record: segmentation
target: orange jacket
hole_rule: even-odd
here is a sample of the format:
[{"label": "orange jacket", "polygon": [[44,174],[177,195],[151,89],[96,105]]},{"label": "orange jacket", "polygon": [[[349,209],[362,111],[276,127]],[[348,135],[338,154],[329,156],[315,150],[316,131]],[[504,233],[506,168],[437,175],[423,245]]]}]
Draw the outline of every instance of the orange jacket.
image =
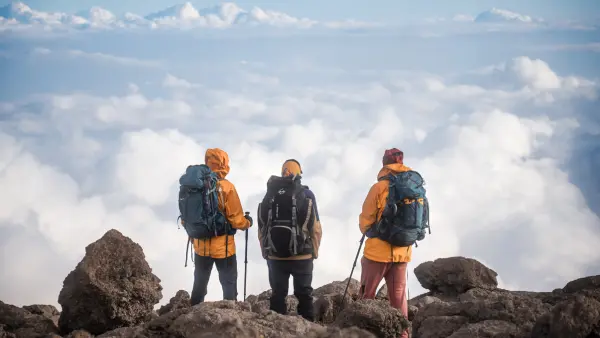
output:
[{"label": "orange jacket", "polygon": [[[374,224],[379,220],[385,206],[389,190],[389,182],[385,179],[374,184],[369,191],[363,204],[361,213],[359,216],[359,225],[360,229],[363,234]],[[392,247],[391,244],[377,238],[367,238],[365,244],[364,251],[364,255],[367,259],[378,262],[410,262],[412,254],[412,246],[404,247]],[[383,166],[377,175],[378,179],[391,173],[397,173],[412,170],[403,164],[394,163]]]},{"label": "orange jacket", "polygon": [[[224,151],[215,147],[214,149],[207,149],[205,157],[205,162],[208,167],[218,175],[219,179],[217,188],[219,192],[218,199],[219,208],[222,212],[234,229],[244,230],[250,228],[250,222],[245,217],[238,194],[233,184],[224,178],[230,171],[228,154]],[[201,256],[209,256],[213,258],[224,258],[232,256],[236,253],[235,243],[233,235],[223,235],[204,240],[193,239],[193,244],[195,252]]]}]

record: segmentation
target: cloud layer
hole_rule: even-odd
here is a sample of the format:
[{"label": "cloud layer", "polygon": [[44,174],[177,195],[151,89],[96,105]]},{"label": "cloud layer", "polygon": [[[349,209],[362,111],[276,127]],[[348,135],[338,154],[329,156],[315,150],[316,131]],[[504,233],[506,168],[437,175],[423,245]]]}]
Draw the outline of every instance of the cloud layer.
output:
[{"label": "cloud layer", "polygon": [[[486,59],[485,65],[468,58],[470,51],[454,54],[464,44],[484,51],[488,47],[477,37],[450,37],[445,40],[400,40],[387,34],[347,37],[335,44],[326,36],[305,36],[286,43],[270,36],[257,37],[247,44],[263,48],[231,47],[231,40],[219,40],[220,53],[199,52],[214,50],[211,38],[195,40],[196,50],[189,46],[191,35],[129,34],[96,36],[93,43],[61,36],[50,39],[23,38],[2,60],[11,88],[25,88],[0,104],[0,242],[3,252],[0,273],[0,300],[16,304],[55,303],[64,278],[81,258],[86,245],[114,227],[141,244],[154,271],[163,281],[165,302],[179,289],[191,290],[193,267],[183,268],[186,238],[183,229],[177,229],[177,181],[187,165],[201,162],[206,148],[219,147],[229,152],[231,164],[230,180],[235,184],[245,209],[254,215],[270,175],[277,174],[284,159],[295,158],[302,162],[306,183],[315,192],[324,227],[321,256],[315,263],[314,287],[347,277],[359,244],[358,216],[366,193],[375,180],[384,148],[397,147],[404,150],[406,164],[424,174],[431,206],[432,235],[417,248],[409,271],[424,261],[458,254],[479,259],[499,272],[504,288],[546,290],[561,286],[568,280],[600,271],[599,182],[593,173],[599,168],[598,78],[590,67],[580,71],[549,52],[548,59],[525,55],[517,44],[500,44],[498,35],[487,36],[485,40],[511,51],[501,56],[478,53],[476,60]],[[255,228],[250,229],[248,291],[253,294],[268,289],[266,265],[258,249]],[[252,15],[223,6],[217,16],[232,24]],[[169,11],[187,19],[212,15],[183,6]],[[216,275],[210,280],[208,300],[220,299],[222,293]],[[408,277],[412,296],[423,292],[412,274]],[[238,253],[244,253],[244,233],[236,235]],[[402,53],[371,43],[400,44]],[[357,56],[341,45],[369,52]],[[98,20],[111,21],[109,14],[97,11]],[[444,62],[430,51],[445,50]],[[240,263],[239,292],[244,284]],[[137,53],[122,47],[132,45]],[[67,20],[56,15],[52,20]]]}]

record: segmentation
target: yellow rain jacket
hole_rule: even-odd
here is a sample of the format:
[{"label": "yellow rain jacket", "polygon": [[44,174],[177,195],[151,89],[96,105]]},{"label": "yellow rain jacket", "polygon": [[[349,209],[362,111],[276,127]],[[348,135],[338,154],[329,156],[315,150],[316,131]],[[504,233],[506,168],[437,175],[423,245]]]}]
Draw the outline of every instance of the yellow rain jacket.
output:
[{"label": "yellow rain jacket", "polygon": [[[369,191],[362,207],[362,211],[359,217],[359,225],[360,229],[363,234],[374,224],[379,220],[386,204],[386,200],[388,195],[389,183],[386,179],[374,184]],[[388,243],[378,238],[367,238],[365,243],[364,252],[364,257],[372,261],[388,263],[391,262],[410,262],[412,254],[412,246],[404,247],[393,247]],[[403,164],[394,163],[383,166],[377,175],[378,179],[391,173],[397,173],[412,170]]]},{"label": "yellow rain jacket", "polygon": [[[216,173],[219,179],[217,188],[219,193],[218,198],[218,202],[219,208],[223,213],[234,229],[245,230],[250,227],[250,221],[244,217],[244,212],[237,192],[233,184],[224,178],[230,171],[228,154],[224,151],[218,148],[207,149],[205,156],[205,163],[210,169]],[[193,246],[196,253],[201,256],[209,256],[213,258],[218,259],[229,257],[236,253],[234,235],[223,235],[204,240],[194,239]]]}]

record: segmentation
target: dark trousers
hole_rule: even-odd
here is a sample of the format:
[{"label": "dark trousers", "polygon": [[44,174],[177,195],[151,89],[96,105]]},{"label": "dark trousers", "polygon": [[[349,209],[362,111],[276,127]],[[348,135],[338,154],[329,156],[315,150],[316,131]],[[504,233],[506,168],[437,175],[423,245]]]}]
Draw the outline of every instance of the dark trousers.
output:
[{"label": "dark trousers", "polygon": [[268,266],[270,287],[272,291],[272,295],[270,299],[270,309],[281,314],[287,314],[287,309],[286,298],[288,294],[289,282],[290,274],[293,278],[294,294],[298,300],[297,313],[309,321],[314,321],[313,304],[312,294],[313,290],[311,285],[313,274],[313,259],[306,260],[267,260]]},{"label": "dark trousers", "polygon": [[213,267],[213,264],[216,265],[220,283],[223,290],[223,299],[228,300],[237,300],[237,260],[235,254],[227,258],[219,259],[201,256],[195,254],[195,259],[194,282],[191,297],[191,304],[194,305],[203,302],[207,292],[207,287]]}]

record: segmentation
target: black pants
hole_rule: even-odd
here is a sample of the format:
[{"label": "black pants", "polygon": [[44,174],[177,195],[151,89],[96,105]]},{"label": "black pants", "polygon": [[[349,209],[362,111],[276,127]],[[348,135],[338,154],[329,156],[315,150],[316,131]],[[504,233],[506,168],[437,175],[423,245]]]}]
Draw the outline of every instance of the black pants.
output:
[{"label": "black pants", "polygon": [[207,287],[214,263],[216,265],[219,277],[219,280],[223,290],[223,299],[228,300],[237,300],[237,259],[235,254],[227,258],[219,259],[201,256],[195,254],[195,259],[194,282],[191,297],[191,304],[194,305],[203,302],[207,292]]},{"label": "black pants", "polygon": [[313,290],[311,285],[313,274],[313,259],[306,260],[267,260],[269,273],[269,280],[272,291],[272,295],[270,299],[270,309],[281,314],[287,314],[286,298],[288,294],[289,282],[290,274],[293,278],[294,293],[299,303],[297,309],[298,314],[310,321],[314,321],[313,304],[312,294]]}]

